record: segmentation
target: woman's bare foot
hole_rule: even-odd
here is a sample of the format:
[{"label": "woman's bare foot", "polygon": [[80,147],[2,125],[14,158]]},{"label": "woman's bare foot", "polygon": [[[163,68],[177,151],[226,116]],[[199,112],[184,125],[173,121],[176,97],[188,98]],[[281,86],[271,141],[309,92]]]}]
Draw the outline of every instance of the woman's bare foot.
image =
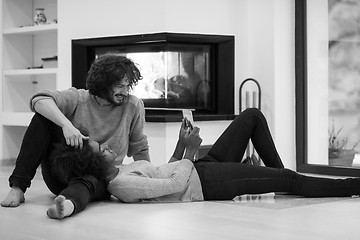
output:
[{"label": "woman's bare foot", "polygon": [[67,199],[62,195],[60,195],[56,197],[54,201],[55,201],[54,205],[53,205],[48,209],[47,214],[50,218],[58,219],[62,219],[69,216],[73,213],[74,209],[74,205],[72,201]]},{"label": "woman's bare foot", "polygon": [[1,206],[4,207],[18,207],[19,205],[25,201],[24,193],[21,189],[16,187],[12,187],[9,192],[6,198],[1,202]]}]

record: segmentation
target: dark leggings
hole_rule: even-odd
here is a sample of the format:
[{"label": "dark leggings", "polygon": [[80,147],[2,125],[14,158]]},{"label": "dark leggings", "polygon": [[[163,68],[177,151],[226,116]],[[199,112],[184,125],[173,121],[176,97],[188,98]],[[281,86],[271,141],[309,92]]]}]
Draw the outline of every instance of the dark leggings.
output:
[{"label": "dark leggings", "polygon": [[17,158],[15,168],[9,179],[10,187],[15,186],[19,187],[24,192],[30,187],[31,181],[34,177],[37,169],[41,164],[42,175],[45,182],[50,191],[56,195],[62,195],[69,199],[74,203],[75,207],[73,214],[81,211],[92,201],[106,199],[110,196],[106,189],[105,181],[96,179],[95,177],[88,175],[72,179],[69,183],[62,182],[52,175],[51,164],[49,157],[55,144],[65,141],[63,135],[61,128],[40,114],[36,113],[32,119],[25,133],[18,157]]},{"label": "dark leggings", "polygon": [[[199,175],[203,190],[204,200],[230,200],[237,196],[244,194],[257,194],[273,192],[287,192],[307,197],[342,197],[360,194],[360,182],[359,178],[338,179],[318,178],[305,176],[284,168],[271,136],[266,120],[262,113],[257,109],[251,108],[243,111],[228,127],[211,148],[207,156],[195,163],[195,167]],[[249,141],[251,140],[254,146],[265,166],[257,166],[241,163],[245,151]]]}]

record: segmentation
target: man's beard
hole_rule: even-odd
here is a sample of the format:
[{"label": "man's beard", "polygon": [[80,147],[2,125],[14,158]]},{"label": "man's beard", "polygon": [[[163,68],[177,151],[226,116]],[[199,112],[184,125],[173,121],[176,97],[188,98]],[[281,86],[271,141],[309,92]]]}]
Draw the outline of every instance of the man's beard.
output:
[{"label": "man's beard", "polygon": [[[120,106],[125,102],[128,97],[128,95],[119,94],[122,98],[117,97],[113,95],[110,96],[109,94],[106,98],[106,100],[109,102],[113,105],[118,106]],[[118,101],[117,101],[114,99],[118,99]]]}]

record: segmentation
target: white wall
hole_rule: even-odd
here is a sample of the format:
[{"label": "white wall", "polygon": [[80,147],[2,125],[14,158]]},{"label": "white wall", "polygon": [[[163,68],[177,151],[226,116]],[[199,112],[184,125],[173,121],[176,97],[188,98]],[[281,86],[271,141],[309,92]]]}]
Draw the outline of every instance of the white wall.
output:
[{"label": "white wall", "polygon": [[[235,95],[235,110],[238,114],[238,88],[243,80],[250,77],[256,78],[262,86],[263,96],[263,111],[269,120],[270,127],[275,137],[276,144],[287,168],[294,168],[295,164],[294,105],[294,55],[293,51],[294,39],[294,0],[151,0],[107,0],[103,1],[91,0],[58,0],[59,36],[59,88],[64,89],[71,86],[71,40],[75,39],[160,32],[172,32],[235,35]],[[178,132],[179,123],[147,123],[146,130],[148,135],[152,160],[156,164],[163,163],[171,156]],[[230,122],[224,121],[198,122],[201,129],[201,134],[204,140],[202,144],[211,144]]]}]

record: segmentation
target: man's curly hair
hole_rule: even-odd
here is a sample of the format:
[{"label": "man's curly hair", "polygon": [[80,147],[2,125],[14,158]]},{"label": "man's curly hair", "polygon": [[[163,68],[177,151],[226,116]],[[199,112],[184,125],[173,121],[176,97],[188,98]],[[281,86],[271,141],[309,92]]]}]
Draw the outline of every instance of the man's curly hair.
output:
[{"label": "man's curly hair", "polygon": [[111,87],[116,83],[120,81],[126,76],[129,80],[129,86],[131,90],[142,78],[142,76],[138,68],[133,61],[124,56],[120,53],[116,52],[108,52],[98,57],[91,66],[89,71],[86,82],[86,86],[90,93],[94,95],[105,99],[109,92]]},{"label": "man's curly hair", "polygon": [[69,183],[71,179],[79,177],[86,175],[91,175],[99,179],[104,179],[106,174],[107,162],[102,154],[93,151],[93,150],[89,144],[88,140],[84,140],[82,149],[73,147],[62,143],[56,145],[54,150],[50,156],[50,160],[52,163],[52,171],[53,175],[57,177],[61,181],[65,183]]}]

